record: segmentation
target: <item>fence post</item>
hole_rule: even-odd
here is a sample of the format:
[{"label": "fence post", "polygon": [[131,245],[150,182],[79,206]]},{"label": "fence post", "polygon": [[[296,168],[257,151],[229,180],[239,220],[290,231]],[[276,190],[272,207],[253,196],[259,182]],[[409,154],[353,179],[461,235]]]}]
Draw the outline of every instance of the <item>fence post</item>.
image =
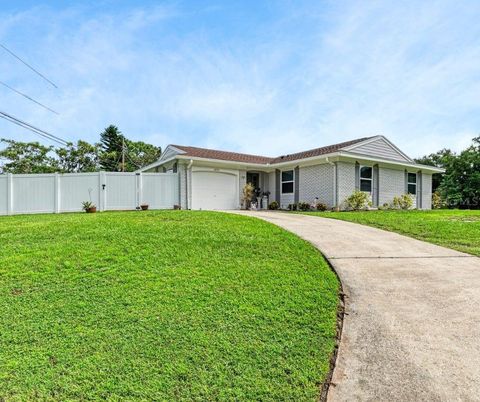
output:
[{"label": "fence post", "polygon": [[7,215],[9,215],[13,214],[13,176],[11,173],[7,173]]},{"label": "fence post", "polygon": [[55,191],[54,198],[54,213],[59,213],[60,211],[60,185],[59,174],[57,173],[55,173],[54,178],[54,193]]},{"label": "fence post", "polygon": [[99,174],[99,203],[98,208],[99,206],[99,211],[105,211],[106,209],[106,195],[107,191],[106,182],[106,176],[104,171],[100,171]]},{"label": "fence post", "polygon": [[143,202],[143,178],[142,173],[136,173],[136,177],[137,193],[137,209]]}]

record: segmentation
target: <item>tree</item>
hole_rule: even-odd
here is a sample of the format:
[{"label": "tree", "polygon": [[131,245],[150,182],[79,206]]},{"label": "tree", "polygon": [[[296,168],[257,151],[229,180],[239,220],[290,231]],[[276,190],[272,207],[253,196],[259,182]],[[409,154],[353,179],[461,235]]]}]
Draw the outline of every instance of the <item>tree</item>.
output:
[{"label": "tree", "polygon": [[122,163],[122,154],[123,144],[125,139],[118,127],[110,124],[100,135],[101,152],[100,157],[100,165],[103,170],[110,171],[118,171],[122,170],[121,161]]},{"label": "tree", "polygon": [[472,145],[455,157],[451,159],[446,167],[446,172],[439,189],[442,195],[446,199],[448,205],[457,206],[464,208],[480,208],[480,137],[475,137],[473,141]]},{"label": "tree", "polygon": [[416,162],[440,167],[446,170],[445,174],[441,175],[433,175],[433,191],[438,190],[448,205],[456,207],[469,208],[478,208],[480,205],[480,136],[473,139],[472,145],[460,153],[457,154],[447,149],[444,149],[436,153],[415,160]]},{"label": "tree", "polygon": [[[116,126],[110,125],[100,135],[101,150],[100,155],[100,164],[102,169],[109,171],[134,171],[159,159],[161,152],[161,148],[146,143],[141,141],[136,142],[127,139]],[[121,165],[124,159],[124,166]]]},{"label": "tree", "polygon": [[[446,169],[449,165],[452,159],[456,157],[455,153],[448,149],[443,149],[435,153],[415,159],[415,162],[421,164],[438,167]],[[440,186],[443,178],[443,174],[439,173],[435,173],[432,177],[432,191],[435,192]]]},{"label": "tree", "polygon": [[55,150],[58,160],[58,165],[61,172],[66,173],[89,172],[95,172],[100,170],[100,162],[99,158],[100,148],[100,144],[91,144],[85,141],[79,140],[76,145],[70,144],[66,147],[62,148],[58,148]]},{"label": "tree", "polygon": [[126,161],[125,171],[134,171],[140,168],[148,165],[156,161],[160,158],[161,152],[161,148],[141,141],[136,142],[128,140],[126,140]]},{"label": "tree", "polygon": [[37,142],[22,142],[5,139],[0,139],[0,143],[6,144],[6,147],[0,151],[0,159],[4,160],[0,173],[28,174],[31,173],[52,173],[58,171],[58,165],[57,161],[51,154],[53,151],[53,146],[44,146]]}]

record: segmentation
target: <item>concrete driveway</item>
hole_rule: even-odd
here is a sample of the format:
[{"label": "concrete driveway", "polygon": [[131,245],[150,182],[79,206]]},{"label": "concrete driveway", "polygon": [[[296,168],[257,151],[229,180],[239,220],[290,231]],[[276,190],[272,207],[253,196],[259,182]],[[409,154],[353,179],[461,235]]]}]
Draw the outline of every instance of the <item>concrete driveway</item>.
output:
[{"label": "concrete driveway", "polygon": [[480,258],[475,257],[393,233],[348,222],[311,216],[274,212],[241,212],[268,221],[295,233],[317,247],[328,258],[340,277],[346,294],[346,311],[337,362],[328,396],[328,401],[480,401]]}]

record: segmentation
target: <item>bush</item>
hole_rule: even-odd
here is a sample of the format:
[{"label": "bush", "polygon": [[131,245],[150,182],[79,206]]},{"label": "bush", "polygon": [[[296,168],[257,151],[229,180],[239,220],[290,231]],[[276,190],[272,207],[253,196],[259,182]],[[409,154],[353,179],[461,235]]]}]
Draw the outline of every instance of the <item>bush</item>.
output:
[{"label": "bush", "polygon": [[413,205],[413,198],[411,194],[402,194],[404,195],[394,197],[392,205],[394,209],[399,209],[406,210],[410,209]]},{"label": "bush", "polygon": [[318,202],[315,207],[317,211],[326,211],[328,208],[326,204],[319,202]]},{"label": "bush", "polygon": [[378,207],[379,210],[387,210],[391,208],[390,204],[386,203],[382,204],[384,205]]},{"label": "bush", "polygon": [[297,204],[295,203],[291,204],[289,204],[287,208],[288,210],[292,211],[296,211],[297,209]]},{"label": "bush", "polygon": [[299,202],[297,205],[297,209],[301,211],[309,211],[311,208],[310,204],[306,202]]},{"label": "bush", "polygon": [[245,209],[249,209],[251,207],[251,203],[255,190],[252,184],[250,183],[246,183],[243,188],[242,193],[242,203]]},{"label": "bush", "polygon": [[366,193],[361,191],[356,191],[350,195],[344,202],[344,204],[347,210],[352,210],[357,211],[366,209],[370,206],[371,206],[370,196]]},{"label": "bush", "polygon": [[279,205],[277,201],[273,201],[268,205],[268,209],[271,210],[277,210],[279,209]]},{"label": "bush", "polygon": [[434,192],[432,195],[432,208],[435,209],[440,209],[443,205],[443,201],[439,193],[438,192]]}]

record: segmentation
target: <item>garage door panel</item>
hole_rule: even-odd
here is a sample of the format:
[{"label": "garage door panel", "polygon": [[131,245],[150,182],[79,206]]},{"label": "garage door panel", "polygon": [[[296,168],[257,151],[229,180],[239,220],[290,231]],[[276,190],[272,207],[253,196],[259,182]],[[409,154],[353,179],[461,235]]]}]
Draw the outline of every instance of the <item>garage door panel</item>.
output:
[{"label": "garage door panel", "polygon": [[198,209],[211,210],[234,209],[238,207],[237,192],[237,177],[232,174],[217,172],[195,171],[192,174],[192,209]]}]

